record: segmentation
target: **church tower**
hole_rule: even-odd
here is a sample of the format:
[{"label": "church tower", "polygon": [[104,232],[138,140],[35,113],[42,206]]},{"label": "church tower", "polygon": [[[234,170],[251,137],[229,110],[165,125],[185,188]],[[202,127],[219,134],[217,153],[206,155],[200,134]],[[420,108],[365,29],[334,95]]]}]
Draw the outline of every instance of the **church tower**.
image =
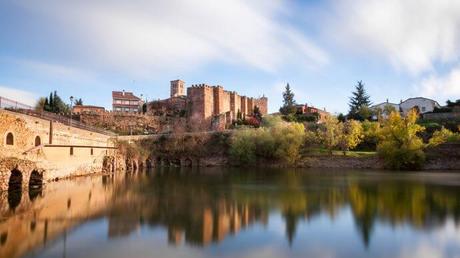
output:
[{"label": "church tower", "polygon": [[172,97],[185,96],[185,82],[181,80],[174,80],[172,81],[171,82],[170,95],[172,99]]}]

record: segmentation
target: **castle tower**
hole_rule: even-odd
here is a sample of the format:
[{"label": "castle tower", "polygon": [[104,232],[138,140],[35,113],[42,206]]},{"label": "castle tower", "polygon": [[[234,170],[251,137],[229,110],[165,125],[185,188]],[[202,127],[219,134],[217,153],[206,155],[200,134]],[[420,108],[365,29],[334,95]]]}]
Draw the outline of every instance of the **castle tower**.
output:
[{"label": "castle tower", "polygon": [[172,97],[185,96],[185,82],[181,80],[174,80],[172,81],[171,82],[170,95],[172,99]]}]

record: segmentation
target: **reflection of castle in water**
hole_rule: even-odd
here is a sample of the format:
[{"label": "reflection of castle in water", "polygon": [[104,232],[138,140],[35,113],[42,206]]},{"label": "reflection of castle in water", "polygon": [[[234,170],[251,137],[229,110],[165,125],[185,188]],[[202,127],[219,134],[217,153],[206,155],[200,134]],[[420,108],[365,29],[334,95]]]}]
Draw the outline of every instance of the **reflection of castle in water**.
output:
[{"label": "reflection of castle in water", "polygon": [[[232,173],[196,174],[192,171],[184,173],[172,170],[87,178],[50,184],[36,193],[21,193],[21,197],[10,197],[8,192],[1,193],[0,214],[4,220],[0,222],[0,257],[14,257],[22,255],[32,248],[42,247],[79,224],[95,218],[106,218],[108,222],[107,235],[111,238],[125,237],[142,228],[149,227],[162,227],[166,229],[168,242],[173,245],[187,244],[197,246],[205,246],[222,241],[231,235],[235,235],[257,223],[267,225],[270,212],[279,212],[285,223],[286,237],[289,243],[294,241],[299,223],[317,216],[328,216],[332,221],[344,209],[351,212],[357,229],[365,245],[371,241],[373,229],[377,221],[392,225],[407,224],[422,230],[429,230],[444,224],[450,218],[460,222],[460,202],[457,198],[460,191],[459,186],[434,185],[426,182],[374,179],[374,181],[358,180],[346,176],[330,178],[288,172],[263,174],[249,173]],[[263,178],[262,184],[258,186],[259,178]]]}]

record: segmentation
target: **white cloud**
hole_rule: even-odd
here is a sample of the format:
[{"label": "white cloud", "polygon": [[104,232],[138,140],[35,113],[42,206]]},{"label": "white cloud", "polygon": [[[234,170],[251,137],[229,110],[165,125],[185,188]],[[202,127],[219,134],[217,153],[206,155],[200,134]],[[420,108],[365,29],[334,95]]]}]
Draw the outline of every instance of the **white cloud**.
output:
[{"label": "white cloud", "polygon": [[12,61],[19,65],[26,67],[28,70],[38,74],[50,76],[55,79],[57,78],[64,79],[75,79],[82,80],[92,78],[89,74],[81,69],[79,69],[72,67],[59,64],[53,64],[35,60],[25,59],[16,59]]},{"label": "white cloud", "polygon": [[453,68],[448,74],[444,75],[437,75],[433,74],[423,79],[415,85],[416,90],[423,96],[431,97],[446,98],[460,98],[460,65]]},{"label": "white cloud", "polygon": [[37,100],[37,96],[34,94],[30,92],[22,90],[17,89],[13,87],[0,85],[0,96],[3,97],[7,98],[14,101],[20,102],[20,103],[28,105],[33,106],[35,105]]},{"label": "white cloud", "polygon": [[82,56],[75,57],[69,52],[69,58],[78,58],[94,66],[102,66],[135,74],[148,75],[160,71],[176,71],[193,69],[216,61],[252,67],[272,72],[285,64],[294,60],[306,66],[315,68],[329,63],[328,54],[300,32],[283,21],[286,7],[282,0],[255,1],[235,0],[203,0],[199,1],[185,0],[172,0],[150,1],[144,0],[126,1],[69,1],[45,0],[38,2],[29,2],[22,4],[25,8],[53,19],[61,27],[65,28],[61,35],[55,35],[56,39],[66,36],[76,40],[68,43],[73,52]]},{"label": "white cloud", "polygon": [[335,29],[332,31],[337,34],[337,39],[342,40],[350,46],[359,50],[366,50],[389,61],[398,68],[402,68],[415,75],[428,71],[432,71],[436,63],[451,63],[457,61],[460,56],[460,1],[456,0],[359,0],[338,0],[334,2],[339,19],[333,18],[332,25]]}]

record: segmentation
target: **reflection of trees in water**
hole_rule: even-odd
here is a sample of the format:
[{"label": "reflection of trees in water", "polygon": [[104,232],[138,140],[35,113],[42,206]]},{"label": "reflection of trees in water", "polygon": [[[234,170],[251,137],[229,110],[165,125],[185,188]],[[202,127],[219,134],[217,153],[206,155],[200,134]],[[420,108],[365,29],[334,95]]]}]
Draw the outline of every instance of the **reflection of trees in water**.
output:
[{"label": "reflection of trees in water", "polygon": [[458,187],[438,186],[420,182],[394,180],[361,180],[350,175],[328,175],[300,173],[292,171],[258,173],[238,172],[209,175],[200,175],[187,173],[173,169],[149,176],[145,175],[140,179],[133,175],[127,178],[110,212],[109,227],[109,236],[113,237],[128,234],[141,225],[158,226],[167,227],[169,243],[177,244],[183,241],[195,245],[204,245],[222,240],[225,236],[236,233],[255,222],[267,223],[269,211],[273,209],[279,210],[285,221],[286,237],[290,244],[294,240],[299,222],[325,213],[333,220],[342,208],[350,206],[358,230],[366,246],[370,243],[374,225],[377,220],[394,225],[407,223],[417,228],[426,229],[442,224],[450,215],[458,221],[460,208],[460,204],[456,197],[459,191]]}]

